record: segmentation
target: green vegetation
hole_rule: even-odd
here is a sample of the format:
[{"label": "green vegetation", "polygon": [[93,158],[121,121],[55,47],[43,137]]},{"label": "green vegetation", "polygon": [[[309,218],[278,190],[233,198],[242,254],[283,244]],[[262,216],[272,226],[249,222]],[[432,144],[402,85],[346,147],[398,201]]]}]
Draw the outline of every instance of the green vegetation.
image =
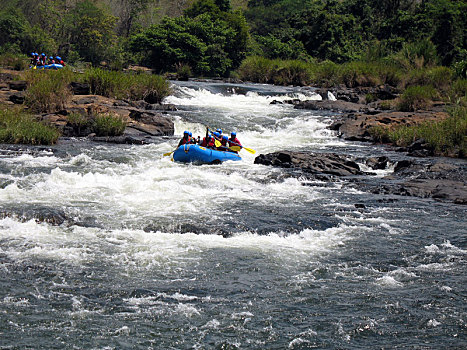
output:
[{"label": "green vegetation", "polygon": [[117,71],[111,71],[98,68],[91,68],[85,71],[84,76],[82,80],[90,84],[91,93],[113,98],[134,100],[149,99],[151,103],[160,103],[164,97],[168,96],[171,92],[170,86],[167,80],[160,76],[141,73],[129,74]]},{"label": "green vegetation", "polygon": [[332,86],[338,84],[344,84],[349,87],[362,86],[374,86],[382,84],[398,85],[401,80],[403,73],[402,69],[391,63],[385,61],[371,62],[357,61],[340,64],[336,64],[330,61],[314,62],[309,63],[297,60],[291,60],[267,59],[263,57],[253,56],[244,60],[238,70],[239,77],[242,79],[260,83],[271,83],[281,85],[305,85],[310,84],[322,86]]},{"label": "green vegetation", "polygon": [[29,70],[23,75],[29,86],[26,91],[25,100],[26,105],[36,112],[54,112],[63,109],[71,96],[71,92],[69,88],[69,84],[72,80],[73,74],[69,69],[64,69],[53,71],[37,70]]},{"label": "green vegetation", "polygon": [[58,139],[60,135],[59,131],[38,121],[31,115],[18,109],[0,109],[0,142],[5,143],[13,143],[39,145],[47,145],[54,144]]},{"label": "green vegetation", "polygon": [[430,85],[425,86],[411,86],[407,88],[401,96],[397,108],[401,111],[414,111],[422,109],[426,109],[429,105],[429,103],[436,95],[436,90]]},{"label": "green vegetation", "polygon": [[429,145],[436,155],[446,155],[463,157],[467,157],[467,108],[458,106],[450,111],[450,117],[442,121],[436,122],[428,122],[413,126],[399,126],[390,128],[386,127],[376,127],[371,130],[373,137],[380,142],[390,142],[400,146],[407,146],[418,139],[424,139]]},{"label": "green vegetation", "polygon": [[125,129],[125,123],[121,117],[108,113],[101,113],[96,116],[93,129],[97,136],[117,136],[122,135]]},{"label": "green vegetation", "polygon": [[[155,0],[33,0],[3,0],[0,12],[0,53],[29,54],[34,51],[60,55],[72,64],[85,61],[95,66],[105,62],[106,67],[119,69],[129,64],[137,64],[149,66],[160,72],[174,72],[178,65],[188,65],[194,75],[217,76],[228,76],[241,65],[243,59],[249,56],[258,56],[273,60],[299,60],[310,64],[329,61],[339,64],[358,61],[369,63],[384,59],[407,70],[432,67],[438,64],[452,68],[457,78],[467,78],[467,3],[462,0],[427,0],[423,1],[405,0],[247,0],[195,0],[191,1]],[[346,77],[357,84],[359,77],[351,70]],[[362,67],[353,67],[358,74]]]}]

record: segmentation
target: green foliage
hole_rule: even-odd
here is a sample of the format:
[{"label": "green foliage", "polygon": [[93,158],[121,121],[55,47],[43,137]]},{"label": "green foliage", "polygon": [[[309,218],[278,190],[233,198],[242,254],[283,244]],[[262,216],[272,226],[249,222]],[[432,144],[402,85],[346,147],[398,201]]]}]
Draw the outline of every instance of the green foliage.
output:
[{"label": "green foliage", "polygon": [[98,63],[106,58],[109,50],[115,43],[115,36],[114,27],[117,19],[104,11],[89,0],[85,0],[77,3],[75,8],[72,9],[68,15],[65,22],[74,48],[84,60],[94,63]]},{"label": "green foliage", "polygon": [[260,83],[272,83],[284,85],[292,84],[295,85],[301,85],[312,84],[329,87],[338,84],[344,84],[349,87],[362,86],[376,86],[382,84],[386,84],[397,85],[402,75],[402,71],[393,64],[384,61],[372,62],[355,61],[339,65],[331,61],[327,60],[319,63],[294,60],[272,60],[257,56],[251,56],[244,60],[237,72],[240,78],[242,79]]},{"label": "green foliage", "polygon": [[191,67],[189,65],[183,64],[178,64],[177,66],[176,64],[177,78],[178,80],[187,81],[192,75]]},{"label": "green foliage", "polygon": [[311,80],[311,76],[310,65],[306,62],[295,60],[270,60],[262,57],[252,56],[245,59],[237,71],[240,79],[261,83],[271,83],[279,85],[287,85],[291,84],[296,85],[303,85],[308,84]]},{"label": "green foliage", "polygon": [[407,69],[416,68],[420,68],[428,66],[435,66],[438,60],[436,48],[432,42],[428,39],[424,39],[416,42],[404,43],[402,49],[395,55],[395,59],[403,68]]},{"label": "green foliage", "polygon": [[[194,17],[185,16],[177,18],[164,18],[160,24],[149,28],[144,32],[134,36],[130,43],[130,48],[135,52],[145,52],[148,58],[146,63],[161,71],[173,71],[176,64],[185,64],[190,66],[197,75],[227,76],[231,70],[237,67],[245,56],[248,37],[248,31],[244,17],[240,12],[230,13],[222,13],[222,17],[215,12],[205,10],[209,12],[199,13]],[[205,2],[197,2],[194,4],[214,4],[209,0]],[[194,13],[189,15],[194,16]]]},{"label": "green foliage", "polygon": [[101,113],[96,116],[94,124],[94,131],[97,136],[118,136],[122,135],[125,129],[125,123],[121,117],[108,113]]},{"label": "green foliage", "polygon": [[121,99],[140,100],[150,98],[153,104],[161,102],[164,97],[168,96],[171,92],[169,84],[163,77],[155,75],[143,74],[128,74],[117,71],[110,71],[97,68],[89,68],[84,74],[83,81],[89,83],[91,91],[94,94]]},{"label": "green foliage", "polygon": [[260,54],[267,58],[272,59],[301,59],[305,61],[310,59],[306,51],[302,42],[297,40],[293,38],[289,38],[285,37],[281,38],[270,34],[266,36],[259,36],[255,38],[260,47]]},{"label": "green foliage", "polygon": [[402,111],[414,111],[425,108],[428,106],[429,101],[436,97],[436,90],[431,85],[423,86],[419,86],[417,85],[408,87],[401,96],[397,108]]},{"label": "green foliage", "polygon": [[59,131],[36,120],[33,116],[15,108],[16,109],[0,109],[0,142],[3,143],[26,144],[39,145],[50,145],[55,143],[58,139],[60,135]]},{"label": "green foliage", "polygon": [[[374,41],[380,42],[380,49],[384,48],[385,55],[405,49],[404,43],[413,42],[412,46],[404,59],[415,61],[411,51],[418,51],[415,64],[423,64],[439,57],[444,65],[450,65],[466,45],[467,3],[462,0],[429,0],[423,1],[365,0],[309,0],[305,1],[293,0],[250,0],[246,14],[253,36],[269,36],[280,37],[280,33],[287,31],[291,37],[303,43],[308,55],[323,60],[327,59],[339,63],[357,59],[368,54],[368,48],[372,48]],[[267,58],[281,58],[272,56],[270,51],[266,50]],[[423,56],[425,63],[419,61]],[[259,51],[254,54],[263,55]]]},{"label": "green foliage", "polygon": [[467,79],[467,49],[462,49],[458,55],[453,65],[454,72],[456,77],[464,79]]},{"label": "green foliage", "polygon": [[24,75],[25,80],[27,80],[29,85],[26,91],[25,100],[25,104],[35,112],[54,112],[63,109],[71,96],[71,92],[69,88],[69,83],[71,82],[73,74],[69,69],[62,69],[60,70],[29,70]]},{"label": "green foliage", "polygon": [[391,128],[383,127],[377,127],[370,130],[371,133],[376,140],[383,142],[391,142],[399,146],[407,146],[418,139],[424,139],[429,145],[432,150],[438,155],[453,155],[463,157],[467,157],[467,107],[457,107],[450,111],[450,118],[437,122],[427,122],[413,126],[399,126]]}]

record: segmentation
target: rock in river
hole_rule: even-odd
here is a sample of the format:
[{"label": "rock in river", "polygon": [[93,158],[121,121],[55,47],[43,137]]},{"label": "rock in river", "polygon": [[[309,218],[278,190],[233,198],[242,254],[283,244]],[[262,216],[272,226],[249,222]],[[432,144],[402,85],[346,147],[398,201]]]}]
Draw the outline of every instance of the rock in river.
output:
[{"label": "rock in river", "polygon": [[343,156],[331,153],[319,153],[303,152],[282,151],[268,154],[262,154],[257,157],[254,162],[256,164],[271,165],[286,168],[294,168],[302,170],[304,172],[315,175],[328,175],[341,176],[358,175],[362,174],[357,163]]}]

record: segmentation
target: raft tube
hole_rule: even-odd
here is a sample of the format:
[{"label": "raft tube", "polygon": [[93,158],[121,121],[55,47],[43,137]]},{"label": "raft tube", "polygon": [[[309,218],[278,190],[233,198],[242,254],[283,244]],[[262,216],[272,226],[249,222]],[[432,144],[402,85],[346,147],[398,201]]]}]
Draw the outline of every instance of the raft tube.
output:
[{"label": "raft tube", "polygon": [[45,64],[44,69],[55,69],[55,70],[63,68],[63,65],[59,64],[49,64],[51,65],[46,65]]},{"label": "raft tube", "polygon": [[51,65],[39,66],[30,66],[31,69],[51,69],[55,70],[63,68],[63,65],[59,64],[49,64]]},{"label": "raft tube", "polygon": [[218,164],[229,160],[234,161],[238,161],[242,159],[237,153],[225,151],[214,150],[203,147],[198,145],[192,144],[186,144],[179,147],[174,151],[173,156],[174,161],[187,163],[208,164]]}]

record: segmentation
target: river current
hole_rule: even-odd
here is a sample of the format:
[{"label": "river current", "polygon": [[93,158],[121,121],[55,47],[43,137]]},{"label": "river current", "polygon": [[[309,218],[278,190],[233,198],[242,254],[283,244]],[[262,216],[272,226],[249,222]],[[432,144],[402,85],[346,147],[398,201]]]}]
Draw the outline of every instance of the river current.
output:
[{"label": "river current", "polygon": [[[320,99],[312,90],[261,85],[179,82],[165,102],[175,104],[175,137],[159,137],[154,144],[132,146],[91,143],[83,139],[67,139],[50,148],[25,147],[23,152],[0,145],[0,209],[6,214],[0,220],[0,349],[443,349],[467,348],[466,207],[426,199],[372,194],[345,186],[341,181],[327,183],[291,175],[287,170],[253,164],[256,155],[286,149],[332,152],[360,157],[387,155],[394,159],[404,157],[382,147],[343,141],[326,128],[334,119],[331,113],[299,110],[288,104],[269,104],[293,98]],[[243,145],[258,151],[255,155],[241,151],[242,161],[199,166],[174,163],[162,154],[172,151],[184,130],[203,136],[207,126],[236,132]],[[22,217],[21,212],[55,212],[61,212],[68,220],[61,226]],[[389,168],[374,174],[376,179],[393,171]]]}]

